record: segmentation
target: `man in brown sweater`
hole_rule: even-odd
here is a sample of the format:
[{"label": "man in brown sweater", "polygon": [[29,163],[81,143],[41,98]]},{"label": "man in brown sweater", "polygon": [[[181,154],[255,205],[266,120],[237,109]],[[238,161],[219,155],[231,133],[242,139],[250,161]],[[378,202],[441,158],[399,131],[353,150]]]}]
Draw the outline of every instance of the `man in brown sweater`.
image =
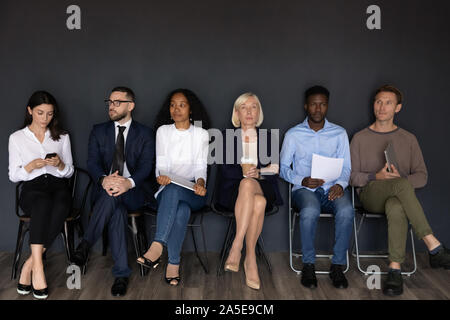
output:
[{"label": "man in brown sweater", "polygon": [[[418,238],[423,240],[429,251],[430,267],[450,269],[450,251],[436,239],[428,223],[423,210],[415,194],[414,189],[425,186],[427,179],[427,171],[420,147],[415,136],[394,124],[394,117],[402,108],[402,94],[396,87],[386,85],[379,88],[376,92],[374,100],[374,112],[376,120],[373,124],[355,134],[350,144],[352,169],[350,184],[356,188],[362,204],[365,209],[374,213],[385,213],[388,221],[389,261],[390,259],[389,272],[382,291],[387,295],[400,295],[403,291],[403,285],[401,273],[401,265],[404,261],[408,226],[409,222]],[[389,170],[385,158],[384,151],[390,142],[395,154],[397,168],[393,163]]]}]

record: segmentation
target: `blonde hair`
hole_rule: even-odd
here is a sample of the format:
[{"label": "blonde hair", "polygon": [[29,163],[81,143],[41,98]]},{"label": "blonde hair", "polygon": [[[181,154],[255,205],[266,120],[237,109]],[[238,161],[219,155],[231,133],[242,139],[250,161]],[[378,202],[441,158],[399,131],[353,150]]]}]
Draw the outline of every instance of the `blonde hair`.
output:
[{"label": "blonde hair", "polygon": [[263,112],[261,104],[259,99],[256,94],[250,92],[246,92],[248,93],[241,94],[236,100],[233,107],[231,122],[232,122],[233,126],[237,128],[241,126],[241,124],[239,118],[236,113],[239,107],[243,104],[251,97],[255,98],[259,107],[259,118],[256,124],[256,127],[258,127],[262,124],[264,116],[263,117]]}]

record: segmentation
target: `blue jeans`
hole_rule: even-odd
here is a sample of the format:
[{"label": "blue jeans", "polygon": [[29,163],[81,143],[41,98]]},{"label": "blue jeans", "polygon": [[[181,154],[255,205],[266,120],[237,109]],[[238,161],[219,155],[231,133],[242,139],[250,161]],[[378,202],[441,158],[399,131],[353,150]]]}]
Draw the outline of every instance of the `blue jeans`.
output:
[{"label": "blue jeans", "polygon": [[168,263],[175,265],[180,265],[180,255],[186,231],[190,216],[191,210],[199,210],[205,205],[207,196],[202,196],[196,195],[193,191],[171,183],[164,188],[157,196],[158,207],[156,223],[156,232],[154,240],[161,243],[167,247],[168,253]]},{"label": "blue jeans", "polygon": [[335,217],[335,244],[333,250],[332,264],[346,265],[346,252],[349,248],[349,244],[352,231],[354,212],[352,205],[350,193],[348,189],[345,191],[343,196],[333,201],[328,200],[328,195],[323,188],[318,188],[315,192],[302,188],[295,191],[292,196],[292,200],[294,204],[300,211],[300,233],[303,257],[302,259],[303,263],[315,263],[315,247],[314,249],[316,227],[321,211],[328,213],[333,213]]}]

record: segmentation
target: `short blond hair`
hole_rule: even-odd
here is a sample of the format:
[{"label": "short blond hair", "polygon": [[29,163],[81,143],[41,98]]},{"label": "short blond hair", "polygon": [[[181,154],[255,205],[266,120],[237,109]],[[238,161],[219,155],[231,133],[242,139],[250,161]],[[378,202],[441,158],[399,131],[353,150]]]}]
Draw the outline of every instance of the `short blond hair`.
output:
[{"label": "short blond hair", "polygon": [[233,126],[237,128],[241,126],[240,120],[236,114],[237,108],[248,100],[248,98],[253,97],[255,98],[259,107],[259,118],[256,124],[256,127],[258,127],[262,124],[264,116],[263,117],[263,112],[261,104],[259,99],[257,95],[253,93],[249,92],[242,94],[236,99],[233,108],[231,121],[233,125]]}]

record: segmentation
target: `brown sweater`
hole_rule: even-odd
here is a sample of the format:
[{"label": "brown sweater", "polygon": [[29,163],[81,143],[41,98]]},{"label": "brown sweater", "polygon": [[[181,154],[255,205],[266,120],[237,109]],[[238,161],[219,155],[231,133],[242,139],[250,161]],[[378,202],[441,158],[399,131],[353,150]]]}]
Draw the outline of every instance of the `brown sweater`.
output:
[{"label": "brown sweater", "polygon": [[401,176],[407,178],[414,188],[419,188],[425,186],[428,174],[421,150],[417,140],[415,136],[402,128],[398,128],[393,131],[385,133],[376,132],[369,128],[365,128],[354,135],[350,145],[352,169],[350,181],[351,186],[362,187],[375,178],[375,174],[383,168],[386,162],[385,160],[384,151],[390,141],[392,141],[399,168],[397,168]]}]

